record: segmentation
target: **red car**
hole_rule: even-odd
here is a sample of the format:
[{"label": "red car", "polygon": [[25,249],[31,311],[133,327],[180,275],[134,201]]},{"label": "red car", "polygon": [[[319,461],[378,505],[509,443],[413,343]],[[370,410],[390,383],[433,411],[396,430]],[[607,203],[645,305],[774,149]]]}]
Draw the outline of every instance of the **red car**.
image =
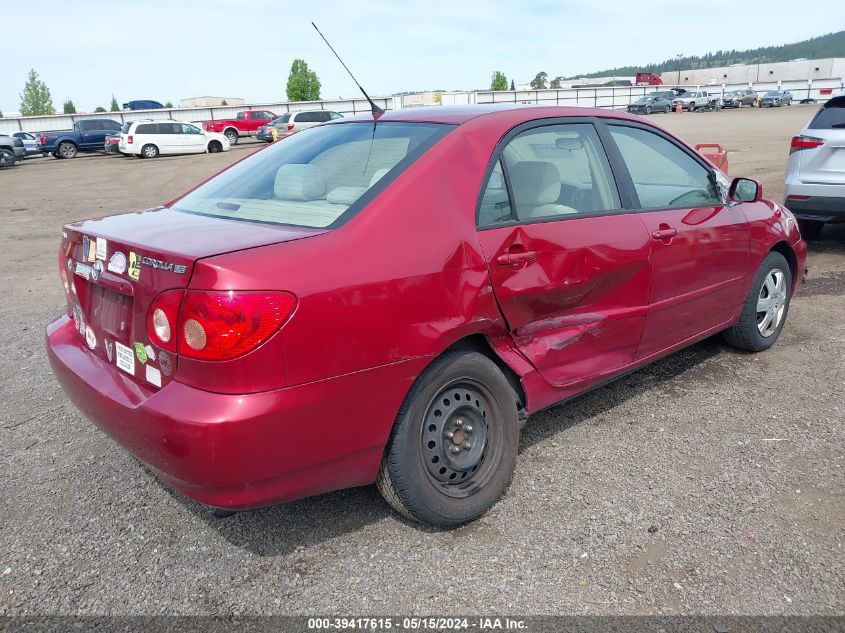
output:
[{"label": "red car", "polygon": [[730,345],[757,352],[771,347],[782,330],[791,298],[805,272],[806,246],[788,209],[762,198],[759,182],[738,178],[731,183],[694,150],[656,126],[620,112],[571,107],[480,107],[407,109],[365,119],[340,119],[270,145],[158,209],[68,224],[57,257],[67,297],[67,311],[47,327],[47,346],[56,377],[83,412],[183,494],[218,509],[250,509],[375,481],[391,505],[407,517],[445,527],[481,516],[507,488],[514,471],[520,428],[527,416],[721,331]]}]

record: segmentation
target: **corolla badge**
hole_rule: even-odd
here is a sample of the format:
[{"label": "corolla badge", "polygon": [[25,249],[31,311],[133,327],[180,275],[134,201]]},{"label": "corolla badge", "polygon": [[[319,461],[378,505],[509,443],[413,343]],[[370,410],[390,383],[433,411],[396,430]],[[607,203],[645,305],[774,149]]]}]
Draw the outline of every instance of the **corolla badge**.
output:
[{"label": "corolla badge", "polygon": [[187,270],[186,266],[160,260],[148,257],[141,257],[141,263],[142,265],[157,269],[169,271],[180,274],[184,274]]}]

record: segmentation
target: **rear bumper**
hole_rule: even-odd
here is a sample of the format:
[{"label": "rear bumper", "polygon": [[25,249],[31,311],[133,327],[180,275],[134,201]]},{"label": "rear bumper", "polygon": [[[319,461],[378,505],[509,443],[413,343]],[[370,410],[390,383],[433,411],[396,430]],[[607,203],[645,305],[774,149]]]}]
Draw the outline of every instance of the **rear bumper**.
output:
[{"label": "rear bumper", "polygon": [[[158,391],[145,387],[86,349],[68,316],[59,317],[46,328],[47,352],[55,374],[68,396],[88,418],[149,466],[174,489],[202,503],[221,508],[246,509],[275,504],[343,488],[369,484],[375,480],[384,447],[398,408],[420,366],[416,359],[291,388],[248,394],[215,394],[172,381]],[[363,395],[377,388],[379,398],[371,399]]]},{"label": "rear bumper", "polygon": [[831,222],[838,222],[845,221],[845,197],[819,196],[812,195],[795,198],[788,194],[784,204],[798,219],[813,220]]}]

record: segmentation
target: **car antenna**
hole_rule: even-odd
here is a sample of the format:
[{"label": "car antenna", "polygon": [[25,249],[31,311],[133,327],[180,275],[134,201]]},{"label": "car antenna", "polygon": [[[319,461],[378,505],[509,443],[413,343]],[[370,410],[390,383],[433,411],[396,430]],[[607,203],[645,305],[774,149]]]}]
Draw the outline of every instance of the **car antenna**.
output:
[{"label": "car antenna", "polygon": [[312,20],[312,25],[333,53],[356,84],[359,89],[363,94],[369,103],[375,120],[385,113],[385,110],[375,104],[375,103],[359,83],[346,65],[313,21]]}]

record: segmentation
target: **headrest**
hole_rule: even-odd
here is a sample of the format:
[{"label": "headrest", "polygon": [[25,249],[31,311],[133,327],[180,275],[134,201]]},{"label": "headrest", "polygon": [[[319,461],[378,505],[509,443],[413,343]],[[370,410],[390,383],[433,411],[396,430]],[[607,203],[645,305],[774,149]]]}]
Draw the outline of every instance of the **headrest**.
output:
[{"label": "headrest", "polygon": [[383,168],[376,171],[373,175],[370,182],[369,186],[372,187],[383,177],[391,170],[388,168]]},{"label": "headrest", "polygon": [[342,186],[332,189],[327,195],[327,201],[332,204],[336,204],[350,206],[366,191],[367,188],[355,186]]},{"label": "headrest", "polygon": [[520,161],[509,167],[509,174],[511,178],[513,192],[517,206],[532,206],[548,204],[557,202],[560,194],[561,180],[558,170],[552,163],[543,161]]},{"label": "headrest", "polygon": [[319,199],[325,195],[327,186],[325,178],[320,168],[312,164],[286,164],[278,169],[275,180],[274,189],[275,195],[282,200],[288,200],[305,201]]}]

